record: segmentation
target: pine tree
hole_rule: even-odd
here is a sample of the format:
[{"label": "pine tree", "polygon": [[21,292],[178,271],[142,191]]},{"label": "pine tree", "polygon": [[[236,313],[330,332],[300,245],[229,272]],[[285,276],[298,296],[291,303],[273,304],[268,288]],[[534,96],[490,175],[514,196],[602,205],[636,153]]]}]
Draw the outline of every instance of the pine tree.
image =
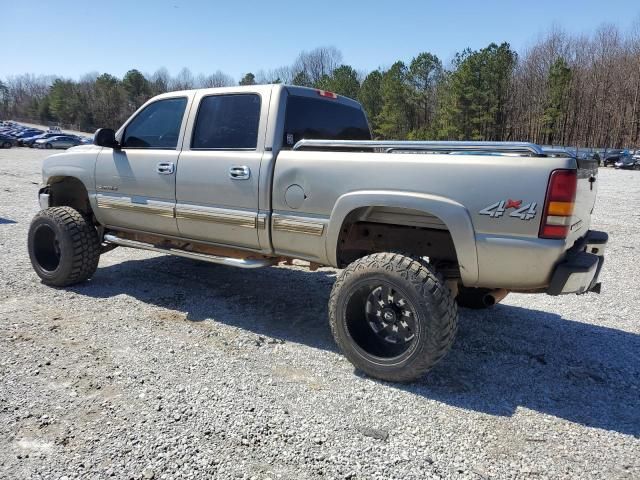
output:
[{"label": "pine tree", "polygon": [[239,85],[243,86],[256,85],[255,76],[253,73],[249,72],[249,73],[245,74],[243,78],[240,80]]},{"label": "pine tree", "polygon": [[358,94],[358,99],[367,114],[373,132],[377,130],[377,120],[382,108],[382,96],[381,92],[383,75],[379,70],[375,70],[367,75],[362,84]]},{"label": "pine tree", "polygon": [[568,105],[568,98],[572,75],[572,72],[564,58],[560,57],[550,66],[547,87],[547,101],[543,116],[543,131],[546,137],[545,142],[551,144],[558,140],[562,141],[564,134],[563,124],[567,113]]},{"label": "pine tree", "polygon": [[317,88],[333,92],[353,99],[357,98],[360,88],[357,72],[350,66],[346,65],[341,65],[334,70],[330,75],[324,75],[316,85]]},{"label": "pine tree", "polygon": [[377,128],[375,133],[385,139],[401,139],[405,138],[409,130],[409,125],[407,114],[409,107],[407,100],[408,95],[407,84],[407,66],[402,62],[395,62],[392,67],[383,74],[381,85],[382,108],[376,119]]}]

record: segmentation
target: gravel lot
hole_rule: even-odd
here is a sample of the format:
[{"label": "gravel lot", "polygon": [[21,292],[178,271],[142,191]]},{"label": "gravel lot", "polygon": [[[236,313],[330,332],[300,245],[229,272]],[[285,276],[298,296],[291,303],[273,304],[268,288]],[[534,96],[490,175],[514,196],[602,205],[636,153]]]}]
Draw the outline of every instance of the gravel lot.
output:
[{"label": "gravel lot", "polygon": [[49,152],[18,148],[0,151],[0,478],[243,478],[250,479],[597,478],[640,478],[640,262],[640,172],[601,170],[594,226],[611,234],[601,295],[561,297],[510,295],[500,306],[486,312],[462,311],[459,336],[450,355],[421,382],[403,387],[361,377],[335,348],[327,323],[326,303],[336,272],[330,268],[311,273],[300,266],[271,268],[250,272],[121,248],[104,255],[93,280],[63,291],[43,286],[31,269],[26,250],[26,234],[31,217],[36,213],[40,163]]}]

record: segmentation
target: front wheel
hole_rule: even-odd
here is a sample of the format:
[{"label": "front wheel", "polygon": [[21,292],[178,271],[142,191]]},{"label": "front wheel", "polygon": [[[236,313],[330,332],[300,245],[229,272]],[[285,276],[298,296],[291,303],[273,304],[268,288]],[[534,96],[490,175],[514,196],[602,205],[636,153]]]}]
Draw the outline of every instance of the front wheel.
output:
[{"label": "front wheel", "polygon": [[52,147],[53,146],[49,143],[46,143],[45,146],[46,149],[51,149]]},{"label": "front wheel", "polygon": [[13,146],[12,145],[10,142],[6,142],[3,144],[3,148],[8,149],[9,149]]},{"label": "front wheel", "polygon": [[77,211],[70,207],[52,207],[41,211],[35,216],[31,223],[28,234],[28,250],[31,262],[35,271],[45,284],[60,287],[68,286],[89,279],[97,269],[100,253],[100,243],[96,229]]},{"label": "front wheel", "polygon": [[377,253],[362,258],[354,262],[341,272],[332,290],[329,302],[329,315],[332,332],[336,342],[345,355],[355,367],[372,377],[393,382],[407,382],[419,378],[434,366],[451,348],[457,329],[457,306],[449,289],[444,282],[426,262],[399,254],[387,253]]}]

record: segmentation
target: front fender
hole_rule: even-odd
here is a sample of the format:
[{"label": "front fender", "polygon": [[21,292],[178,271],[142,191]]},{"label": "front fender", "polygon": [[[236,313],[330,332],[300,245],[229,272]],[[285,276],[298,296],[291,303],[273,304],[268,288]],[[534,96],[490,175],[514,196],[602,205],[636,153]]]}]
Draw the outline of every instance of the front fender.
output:
[{"label": "front fender", "polygon": [[53,155],[45,159],[42,166],[43,184],[48,184],[51,178],[62,177],[72,177],[76,178],[83,183],[88,192],[95,191],[95,182],[94,178],[95,164],[98,154],[102,147],[98,147],[93,145],[84,145],[68,149],[66,152]]},{"label": "front fender", "polygon": [[470,286],[475,284],[478,280],[478,261],[475,237],[475,233],[468,210],[461,204],[447,198],[434,195],[411,192],[376,190],[368,190],[347,193],[338,198],[332,211],[326,238],[326,254],[332,265],[338,265],[337,252],[338,240],[343,223],[349,214],[357,209],[365,207],[392,207],[410,209],[419,211],[436,216],[447,226],[453,241],[457,256],[462,280],[464,284]]}]

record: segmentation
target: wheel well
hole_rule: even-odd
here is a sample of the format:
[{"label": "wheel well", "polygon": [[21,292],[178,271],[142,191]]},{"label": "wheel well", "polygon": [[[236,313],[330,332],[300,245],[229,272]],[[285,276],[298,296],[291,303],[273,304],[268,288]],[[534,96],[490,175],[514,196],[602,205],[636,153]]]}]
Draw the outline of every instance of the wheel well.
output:
[{"label": "wheel well", "polygon": [[392,207],[365,207],[354,210],[344,219],[338,240],[337,252],[338,266],[344,267],[359,258],[373,253],[393,251],[428,258],[431,263],[448,278],[460,278],[458,260],[452,237],[445,223],[438,217],[422,211]]},{"label": "wheel well", "polygon": [[88,193],[83,183],[75,177],[54,177],[49,180],[48,192],[50,196],[49,203],[50,207],[61,206],[69,206],[80,212],[88,217],[92,212],[91,206],[89,200]]}]

